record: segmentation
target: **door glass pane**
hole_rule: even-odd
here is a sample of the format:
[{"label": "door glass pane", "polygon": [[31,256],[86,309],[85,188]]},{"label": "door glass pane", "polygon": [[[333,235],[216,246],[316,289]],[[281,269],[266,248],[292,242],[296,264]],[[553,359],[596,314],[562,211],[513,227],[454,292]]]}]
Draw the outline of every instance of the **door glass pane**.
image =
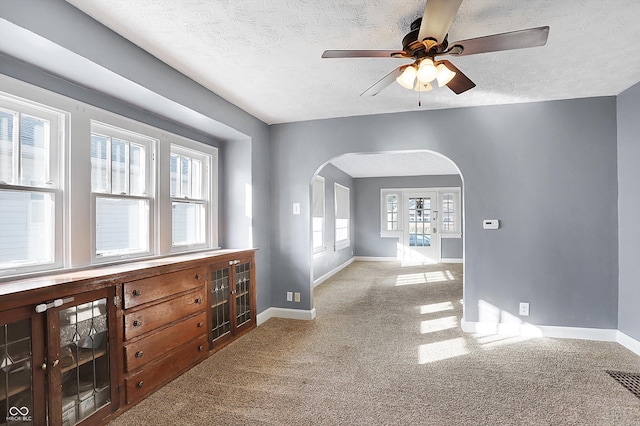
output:
[{"label": "door glass pane", "polygon": [[26,319],[18,322],[0,324],[0,424],[17,425],[32,425],[33,408],[32,371],[31,324],[30,320]]},{"label": "door glass pane", "polygon": [[25,191],[14,191],[0,190],[0,242],[0,268],[8,268],[21,265],[53,262],[54,250],[54,194]]},{"label": "door glass pane", "polygon": [[148,252],[149,240],[149,204],[147,200],[96,197],[96,255],[102,255],[119,253]]},{"label": "door glass pane", "polygon": [[13,183],[13,173],[14,167],[13,162],[15,129],[15,125],[17,118],[17,114],[12,112],[4,111],[0,111],[0,181],[7,183]]},{"label": "door glass pane", "polygon": [[126,182],[126,170],[127,142],[125,141],[113,138],[111,145],[111,180],[112,186],[111,193],[116,194],[124,194],[128,193],[128,190]]},{"label": "door glass pane", "polygon": [[409,198],[409,246],[414,247],[429,247],[431,244],[431,199],[419,197],[420,198]]},{"label": "door glass pane", "polygon": [[62,375],[62,401],[63,423],[72,425],[89,416],[110,401],[110,397],[107,302],[106,298],[64,309],[59,311],[60,327],[60,364]]},{"label": "door glass pane", "polygon": [[105,136],[95,134],[91,134],[91,183],[93,192],[109,192],[108,183],[108,169],[107,165],[108,157],[108,150],[109,138]]},{"label": "door glass pane", "polygon": [[21,120],[20,140],[21,146],[21,181],[24,186],[41,186],[45,184],[48,178],[49,138],[49,121],[25,115],[22,115]]}]

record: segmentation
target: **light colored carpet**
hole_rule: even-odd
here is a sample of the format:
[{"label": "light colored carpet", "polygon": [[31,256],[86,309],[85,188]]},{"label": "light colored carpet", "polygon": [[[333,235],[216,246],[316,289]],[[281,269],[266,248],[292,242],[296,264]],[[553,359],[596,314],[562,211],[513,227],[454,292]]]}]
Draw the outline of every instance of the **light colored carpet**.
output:
[{"label": "light colored carpet", "polygon": [[640,358],[616,343],[544,338],[529,339],[465,334],[460,330],[462,287],[462,265],[405,266],[392,262],[355,262],[315,289],[314,296],[317,318],[313,321],[272,319],[212,356],[113,421],[112,425],[488,425],[640,425],[640,400],[606,374],[605,370],[640,372]]}]

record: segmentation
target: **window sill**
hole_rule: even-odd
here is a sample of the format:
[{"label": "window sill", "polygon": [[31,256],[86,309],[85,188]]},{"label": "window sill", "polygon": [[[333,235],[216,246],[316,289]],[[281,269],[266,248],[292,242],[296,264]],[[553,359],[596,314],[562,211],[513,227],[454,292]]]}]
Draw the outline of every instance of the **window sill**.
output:
[{"label": "window sill", "polygon": [[344,241],[336,242],[335,245],[335,251],[341,250],[346,248],[350,247],[350,240],[346,240]]}]

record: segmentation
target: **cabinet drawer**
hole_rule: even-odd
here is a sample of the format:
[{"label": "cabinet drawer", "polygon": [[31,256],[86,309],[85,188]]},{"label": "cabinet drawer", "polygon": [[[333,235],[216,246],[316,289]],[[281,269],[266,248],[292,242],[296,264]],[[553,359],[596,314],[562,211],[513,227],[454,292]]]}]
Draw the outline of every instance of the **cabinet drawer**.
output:
[{"label": "cabinet drawer", "polygon": [[202,269],[199,268],[169,273],[135,281],[125,283],[123,291],[124,307],[126,309],[166,297],[204,285],[204,273]]},{"label": "cabinet drawer", "polygon": [[149,336],[132,343],[125,344],[124,349],[124,353],[126,368],[128,372],[156,359],[187,342],[199,336],[206,336],[207,332],[206,323],[206,314],[202,313],[152,334]]},{"label": "cabinet drawer", "polygon": [[157,328],[193,314],[204,309],[205,291],[204,287],[193,292],[159,304],[147,307],[132,313],[128,313],[124,315],[124,329],[125,341]]},{"label": "cabinet drawer", "polygon": [[207,356],[207,341],[206,336],[202,336],[196,340],[192,341],[175,351],[167,357],[149,365],[149,366],[125,379],[126,399],[127,404],[137,401],[155,390],[160,386],[177,376],[184,370]]}]

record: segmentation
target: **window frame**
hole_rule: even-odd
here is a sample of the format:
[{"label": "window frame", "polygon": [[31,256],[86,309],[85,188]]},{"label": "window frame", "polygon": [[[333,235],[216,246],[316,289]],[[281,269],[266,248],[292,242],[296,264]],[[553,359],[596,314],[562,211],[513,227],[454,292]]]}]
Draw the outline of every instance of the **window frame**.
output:
[{"label": "window frame", "polygon": [[[461,238],[462,234],[461,223],[462,217],[461,213],[460,192],[460,188],[440,188],[438,191],[438,200],[440,212],[438,220],[438,224],[441,236],[441,238]],[[444,196],[448,194],[453,194],[453,200],[454,229],[445,231],[443,226],[444,220]]]},{"label": "window frame", "polygon": [[[65,154],[68,142],[69,113],[56,107],[32,100],[39,96],[32,96],[24,98],[2,91],[0,95],[0,109],[9,113],[18,113],[17,127],[14,131],[16,139],[13,149],[12,158],[12,182],[0,182],[0,191],[33,194],[40,194],[51,197],[53,207],[50,212],[53,216],[49,225],[51,229],[51,260],[45,260],[16,262],[10,266],[0,268],[0,278],[59,269],[65,266],[64,227],[64,216],[67,193],[67,186],[64,178],[65,172]],[[40,184],[28,185],[21,181],[21,147],[20,136],[21,120],[23,115],[48,121],[48,135],[47,158],[45,170],[44,182]],[[31,95],[35,90],[28,90]]]},{"label": "window frame", "polygon": [[[394,189],[381,189],[380,192],[381,201],[380,206],[380,237],[401,237],[402,233],[404,220],[403,211],[403,191]],[[388,230],[387,209],[387,201],[389,196],[396,196],[398,204],[397,212],[397,230]]]},{"label": "window frame", "polygon": [[[153,137],[131,130],[132,126],[118,126],[102,121],[90,119],[90,142],[94,134],[126,141],[130,144],[145,146],[145,169],[144,182],[145,192],[141,195],[130,194],[130,185],[129,178],[125,176],[125,182],[129,183],[126,193],[114,194],[110,182],[107,187],[109,191],[94,191],[90,183],[91,199],[90,211],[91,217],[91,264],[100,264],[151,256],[155,253],[156,241],[155,225],[156,215],[156,193],[155,152],[159,141]],[[147,201],[146,208],[148,221],[146,225],[146,247],[138,250],[115,250],[98,253],[97,246],[97,200],[101,199]],[[107,171],[108,181],[112,174]]]},{"label": "window frame", "polygon": [[[213,227],[212,214],[213,206],[217,206],[217,202],[213,203],[214,195],[212,188],[214,186],[211,176],[212,166],[215,157],[214,152],[205,153],[204,149],[198,150],[179,143],[172,143],[169,155],[169,166],[168,168],[170,176],[170,164],[172,155],[178,155],[182,157],[186,157],[191,160],[196,159],[200,161],[202,166],[201,168],[200,185],[201,198],[185,197],[173,196],[169,187],[169,200],[171,215],[170,221],[171,227],[171,239],[170,244],[172,253],[176,253],[211,248],[213,238],[212,227]],[[204,210],[203,216],[204,236],[204,241],[199,243],[175,244],[173,240],[173,207],[174,203],[183,203],[200,205]],[[181,181],[178,176],[178,183]]]},{"label": "window frame", "polygon": [[[350,192],[350,188],[347,187],[336,182],[334,182],[334,208],[335,212],[334,235],[334,247],[336,251],[344,249],[351,245],[350,236],[351,231]],[[339,205],[339,191],[346,191],[346,198],[347,204],[346,208]],[[346,238],[338,239],[339,230],[340,231],[344,229],[346,229]],[[347,227],[339,226],[339,221],[343,220],[346,220]],[[339,217],[339,211],[346,211],[346,218],[342,217]]]}]

